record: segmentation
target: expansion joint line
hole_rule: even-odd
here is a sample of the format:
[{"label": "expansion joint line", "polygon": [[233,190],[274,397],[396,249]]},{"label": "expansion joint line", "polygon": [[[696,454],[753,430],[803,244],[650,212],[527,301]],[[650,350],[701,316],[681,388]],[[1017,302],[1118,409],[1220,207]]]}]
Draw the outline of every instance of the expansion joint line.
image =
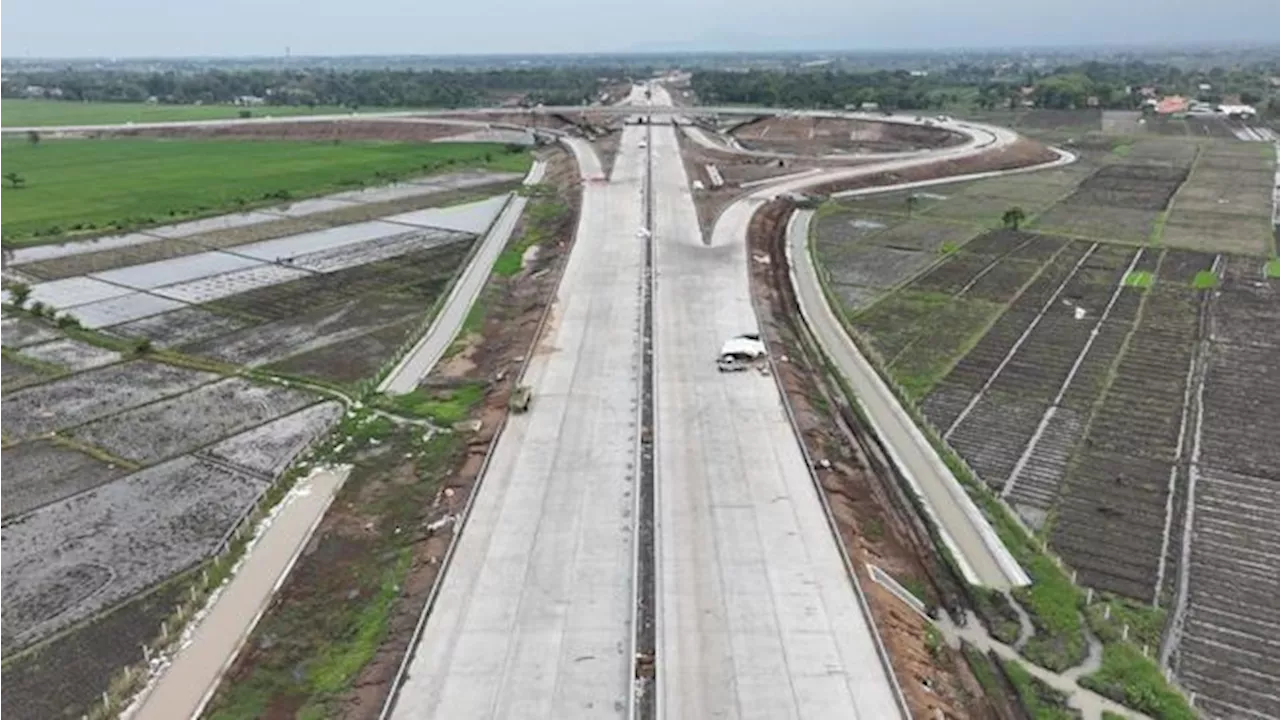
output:
[{"label": "expansion joint line", "polygon": [[1039,312],[1019,337],[1000,363],[965,407],[943,434],[943,439],[947,440],[968,416],[1015,355],[1022,345],[1034,330],[1078,271],[1100,246],[1095,242],[1082,256],[1067,276],[1062,281],[1051,296],[1042,306]]},{"label": "expansion joint line", "polygon": [[641,291],[640,376],[638,456],[636,502],[635,557],[633,619],[633,691],[629,712],[629,720],[653,720],[656,715],[656,606],[654,411],[653,344],[653,242],[654,214],[652,184],[653,148],[651,126],[652,116],[646,116],[645,171],[642,188],[643,195],[644,249]]},{"label": "expansion joint line", "polygon": [[1106,306],[1091,330],[1090,334],[1049,406],[1043,415],[1032,437],[1025,447],[1000,493],[1001,497],[1007,498],[1011,493],[1030,458],[1031,458],[1051,420],[1056,412],[1109,316],[1125,286],[1124,281],[1134,269],[1144,253],[1144,249],[1138,248],[1125,272],[1120,278]]}]

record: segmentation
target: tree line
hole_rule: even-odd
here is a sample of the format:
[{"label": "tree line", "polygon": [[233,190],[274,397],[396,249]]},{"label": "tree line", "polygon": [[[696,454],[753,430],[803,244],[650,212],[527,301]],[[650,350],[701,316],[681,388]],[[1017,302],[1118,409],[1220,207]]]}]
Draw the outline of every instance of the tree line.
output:
[{"label": "tree line", "polygon": [[988,109],[1016,106],[1027,100],[1044,109],[1070,109],[1090,107],[1131,110],[1140,108],[1146,98],[1141,89],[1150,87],[1158,95],[1182,94],[1212,103],[1222,102],[1226,96],[1238,96],[1243,103],[1257,105],[1261,111],[1274,106],[1276,92],[1270,85],[1270,77],[1280,75],[1280,68],[1263,66],[1193,71],[1160,63],[1091,61],[1044,70],[1014,70],[999,66],[982,66],[963,63],[926,73],[881,70],[862,72],[834,70],[755,70],[747,72],[708,70],[695,72],[690,84],[704,104],[740,103],[780,107],[841,108],[875,102],[885,109],[922,110],[966,104]]},{"label": "tree line", "polygon": [[447,70],[211,70],[198,72],[86,71],[81,69],[24,71],[7,74],[3,84],[3,98],[41,96],[70,101],[155,102],[170,104],[224,104],[245,96],[261,98],[267,105],[333,105],[351,107],[462,107],[488,104],[518,94],[529,104],[577,105],[595,99],[608,72],[598,68],[567,67],[508,70],[453,71]]}]

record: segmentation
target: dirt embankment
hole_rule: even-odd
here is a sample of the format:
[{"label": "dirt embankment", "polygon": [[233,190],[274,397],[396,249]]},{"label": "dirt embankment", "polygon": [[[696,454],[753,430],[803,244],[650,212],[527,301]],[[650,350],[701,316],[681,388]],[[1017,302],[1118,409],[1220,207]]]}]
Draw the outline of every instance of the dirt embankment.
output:
[{"label": "dirt embankment", "polygon": [[814,155],[841,153],[898,152],[925,149],[934,149],[958,145],[966,141],[962,135],[937,127],[859,119],[820,117],[763,117],[733,129],[733,135],[746,147],[755,150]]},{"label": "dirt embankment", "polygon": [[367,140],[418,142],[434,140],[464,133],[474,129],[465,126],[418,121],[370,120],[252,123],[215,126],[179,126],[159,128],[141,128],[87,133],[89,137],[219,138],[236,139],[331,141],[343,140],[348,141]]},{"label": "dirt embankment", "polygon": [[913,715],[917,717],[1000,717],[999,702],[987,699],[961,654],[930,638],[925,620],[868,577],[867,563],[876,564],[932,604],[955,602],[959,595],[957,583],[935,553],[926,530],[877,445],[827,376],[796,318],[797,310],[789,282],[784,248],[785,225],[793,206],[783,200],[766,205],[753,219],[750,237],[752,283],[763,332],[776,360],[780,380],[790,402],[835,519],[838,533],[852,560]]},{"label": "dirt embankment", "polygon": [[960,175],[1013,169],[1046,163],[1057,159],[1057,154],[1042,144],[1026,139],[1020,139],[1009,146],[977,155],[945,160],[891,171],[879,172],[817,186],[811,189],[812,193],[828,195],[842,191],[929,180]]}]

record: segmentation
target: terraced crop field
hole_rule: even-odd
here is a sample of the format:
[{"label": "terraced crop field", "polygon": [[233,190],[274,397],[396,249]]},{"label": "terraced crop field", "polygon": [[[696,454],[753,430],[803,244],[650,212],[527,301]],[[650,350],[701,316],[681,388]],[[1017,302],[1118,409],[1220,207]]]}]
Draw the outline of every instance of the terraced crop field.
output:
[{"label": "terraced crop field", "polygon": [[[845,304],[852,328],[909,398],[982,479],[1048,540],[1082,585],[1169,609],[1173,669],[1211,717],[1270,717],[1278,711],[1273,683],[1280,674],[1280,644],[1262,641],[1280,611],[1275,517],[1280,515],[1280,356],[1280,280],[1266,278],[1263,258],[1166,248],[1119,245],[1024,232],[994,231],[977,237],[890,289],[882,290],[857,309]],[[824,251],[820,225],[816,248],[837,293],[846,255]],[[1132,201],[1156,205],[1176,179],[1171,174],[1159,191],[1150,186]]]}]

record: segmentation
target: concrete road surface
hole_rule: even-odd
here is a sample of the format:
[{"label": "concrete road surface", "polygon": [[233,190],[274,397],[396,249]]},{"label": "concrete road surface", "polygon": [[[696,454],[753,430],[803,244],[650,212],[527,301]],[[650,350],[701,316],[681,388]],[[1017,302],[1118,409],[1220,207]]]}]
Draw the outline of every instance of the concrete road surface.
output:
[{"label": "concrete road surface", "polygon": [[654,325],[657,539],[658,717],[673,720],[825,718],[880,720],[902,717],[894,680],[882,662],[874,633],[845,567],[774,380],[755,371],[719,374],[714,361],[725,339],[758,329],[749,291],[745,225],[753,208],[738,206],[740,226],[714,236],[709,248],[702,240],[674,127],[652,126],[655,268]]},{"label": "concrete road surface", "polygon": [[[412,392],[434,367],[458,335],[471,309],[491,274],[495,262],[507,245],[527,203],[527,198],[514,194],[488,230],[467,266],[454,284],[444,304],[424,335],[378,386],[378,391],[393,394],[404,394]],[[525,185],[531,185],[539,182],[545,170],[545,163],[537,161],[526,176]]]},{"label": "concrete road surface", "polygon": [[[390,716],[405,720],[545,719],[618,718],[627,716],[631,697],[635,469],[638,449],[639,325],[641,320],[643,245],[636,235],[642,221],[644,152],[637,147],[644,127],[626,128],[611,181],[585,183],[576,238],[543,340],[522,381],[534,388],[530,412],[511,416],[495,448],[434,607]],[[588,144],[570,143],[589,174],[600,168]]]},{"label": "concrete road surface", "polygon": [[220,596],[168,667],[136,703],[132,720],[180,720],[198,716],[211,697],[226,669],[233,660],[316,527],[335,494],[347,477],[349,468],[338,470],[324,470],[301,480],[282,505],[268,527],[253,545],[240,568],[222,590]]}]

